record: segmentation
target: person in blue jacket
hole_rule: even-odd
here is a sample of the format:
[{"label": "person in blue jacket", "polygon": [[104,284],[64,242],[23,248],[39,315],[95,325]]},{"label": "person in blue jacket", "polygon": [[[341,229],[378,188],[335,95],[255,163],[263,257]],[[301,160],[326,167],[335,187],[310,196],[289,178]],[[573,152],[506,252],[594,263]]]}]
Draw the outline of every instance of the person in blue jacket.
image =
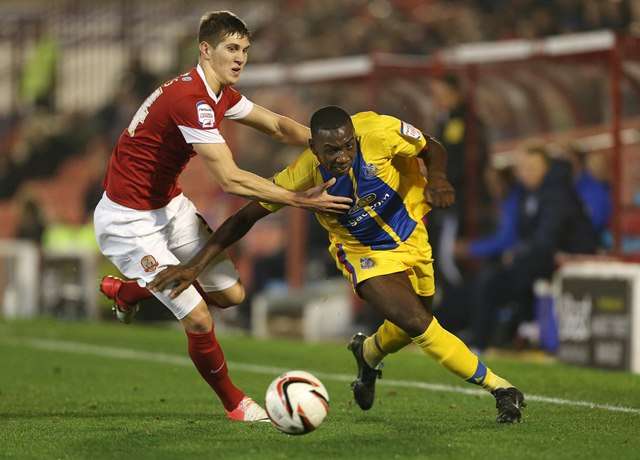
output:
[{"label": "person in blue jacket", "polygon": [[519,321],[531,314],[526,307],[531,305],[533,283],[539,279],[550,279],[555,268],[555,257],[558,252],[588,254],[596,252],[597,242],[595,231],[574,186],[570,165],[566,162],[551,160],[543,146],[531,146],[518,152],[515,163],[515,174],[524,188],[518,207],[516,244],[508,251],[502,255],[500,265],[482,274],[474,297],[475,305],[471,316],[473,336],[472,343],[479,351],[489,346],[497,321],[497,312],[502,307],[514,303],[521,308],[514,316],[511,323],[514,331]]}]

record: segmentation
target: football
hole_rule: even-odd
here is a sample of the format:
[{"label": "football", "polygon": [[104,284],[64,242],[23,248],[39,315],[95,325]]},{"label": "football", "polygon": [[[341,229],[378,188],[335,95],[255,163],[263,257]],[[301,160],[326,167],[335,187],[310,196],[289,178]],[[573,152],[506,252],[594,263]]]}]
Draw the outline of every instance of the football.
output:
[{"label": "football", "polygon": [[327,415],[329,408],[329,395],[323,384],[313,375],[305,371],[296,370],[285,373],[274,379],[268,388],[266,394],[265,408],[272,423],[278,430],[288,434],[299,435],[308,433],[316,429],[323,421]]}]

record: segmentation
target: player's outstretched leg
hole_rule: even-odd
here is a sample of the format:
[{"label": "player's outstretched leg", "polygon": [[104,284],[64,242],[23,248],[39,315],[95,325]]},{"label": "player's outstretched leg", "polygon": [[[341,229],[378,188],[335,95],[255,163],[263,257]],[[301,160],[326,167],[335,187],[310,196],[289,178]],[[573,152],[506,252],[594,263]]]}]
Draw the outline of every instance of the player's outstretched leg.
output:
[{"label": "player's outstretched leg", "polygon": [[368,337],[363,334],[359,333],[354,336],[348,346],[355,358],[358,370],[358,376],[352,383],[354,398],[359,407],[364,410],[370,409],[374,402],[376,378],[381,378],[382,359],[388,354],[393,353],[411,343],[411,339],[405,332],[389,321],[385,321],[374,334]]},{"label": "player's outstretched leg", "polygon": [[497,423],[512,423],[521,421],[522,409],[526,406],[523,394],[509,382],[493,372],[457,337],[442,327],[434,316],[423,334],[412,338],[413,342],[417,345],[428,355],[432,357],[449,370],[469,382],[480,386],[489,391],[496,399],[496,406],[498,410]]},{"label": "player's outstretched leg", "polygon": [[[483,364],[479,359],[460,339],[443,328],[431,312],[432,296],[417,296],[407,274],[403,272],[377,276],[361,282],[358,286],[358,294],[388,319],[395,328],[405,332],[404,336],[389,328],[397,338],[397,347],[406,343],[407,337],[427,354],[433,358],[450,371],[469,382],[481,386],[496,397],[498,412],[497,422],[515,422],[521,420],[521,409],[525,407],[523,394],[509,382],[496,374]],[[385,347],[379,353],[380,360],[384,355]],[[377,337],[383,337],[379,330],[376,334]]]},{"label": "player's outstretched leg", "polygon": [[117,319],[122,322],[127,324],[131,323],[139,309],[139,301],[152,297],[152,294],[145,288],[139,286],[136,280],[126,281],[114,276],[108,275],[101,280],[100,287],[100,291],[108,298],[114,301],[112,309]]},{"label": "player's outstretched leg", "polygon": [[201,286],[197,281],[192,284],[204,299],[208,306],[223,309],[225,309],[239,305],[245,300],[245,293],[243,285],[239,281],[230,287],[219,291],[208,291],[201,287]]},{"label": "player's outstretched leg", "polygon": [[222,349],[217,341],[214,330],[213,320],[204,301],[201,301],[186,317],[181,320],[188,338],[188,348],[191,359],[202,377],[216,393],[223,405],[228,418],[235,421],[253,422],[258,421],[268,421],[268,417],[265,411],[261,407],[234,385],[229,376],[226,361]]}]

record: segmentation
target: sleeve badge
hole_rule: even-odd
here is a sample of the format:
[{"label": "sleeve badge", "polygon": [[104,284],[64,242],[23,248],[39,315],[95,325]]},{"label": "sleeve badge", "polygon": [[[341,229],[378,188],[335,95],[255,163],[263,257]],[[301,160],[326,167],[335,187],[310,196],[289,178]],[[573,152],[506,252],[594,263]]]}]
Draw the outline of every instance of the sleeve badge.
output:
[{"label": "sleeve badge", "polygon": [[405,137],[415,140],[419,140],[423,137],[421,131],[416,128],[412,125],[403,121],[401,121],[401,134]]},{"label": "sleeve badge", "polygon": [[210,105],[203,101],[198,101],[196,105],[198,120],[200,124],[203,129],[209,129],[214,128],[215,124],[215,115],[213,110]]}]

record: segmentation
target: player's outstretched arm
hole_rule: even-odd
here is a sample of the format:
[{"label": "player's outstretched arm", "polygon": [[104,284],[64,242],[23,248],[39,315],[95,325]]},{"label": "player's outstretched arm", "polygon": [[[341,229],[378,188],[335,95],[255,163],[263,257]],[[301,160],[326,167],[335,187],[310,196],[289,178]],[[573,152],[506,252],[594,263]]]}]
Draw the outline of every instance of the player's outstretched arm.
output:
[{"label": "player's outstretched arm", "polygon": [[315,212],[325,212],[340,213],[348,211],[352,202],[351,198],[335,196],[326,193],[326,189],[334,182],[329,181],[321,194],[311,194],[307,192],[292,192],[276,185],[270,181],[247,171],[240,169],[236,164],[229,149],[225,143],[219,144],[194,144],[194,150],[203,157],[209,170],[225,192],[256,200],[282,204],[309,209]]},{"label": "player's outstretched arm", "polygon": [[256,202],[251,202],[227,219],[215,232],[209,239],[206,244],[188,263],[169,267],[159,273],[147,287],[152,291],[162,291],[171,286],[170,298],[175,298],[195,281],[197,277],[207,266],[213,260],[221,253],[244,236],[253,226],[256,222],[271,212]]},{"label": "player's outstretched arm", "polygon": [[[253,226],[259,220],[272,212],[257,202],[251,202],[230,217],[217,229],[204,246],[188,263],[168,267],[159,273],[147,287],[152,291],[162,291],[171,286],[170,298],[175,298],[197,279],[198,275],[207,267],[209,263],[230,246],[242,238]],[[326,188],[334,183],[335,179],[331,180],[302,192],[312,198],[326,193]]]},{"label": "player's outstretched arm", "polygon": [[306,147],[311,136],[309,128],[285,116],[273,112],[261,106],[254,104],[252,111],[244,118],[236,120],[240,123],[254,128],[270,136],[274,139],[285,144],[305,146]]},{"label": "player's outstretched arm", "polygon": [[420,157],[425,164],[427,171],[427,186],[425,190],[425,198],[432,206],[441,208],[451,206],[455,201],[455,190],[447,178],[447,153],[445,148],[434,138],[430,138],[426,149],[421,152]]}]

